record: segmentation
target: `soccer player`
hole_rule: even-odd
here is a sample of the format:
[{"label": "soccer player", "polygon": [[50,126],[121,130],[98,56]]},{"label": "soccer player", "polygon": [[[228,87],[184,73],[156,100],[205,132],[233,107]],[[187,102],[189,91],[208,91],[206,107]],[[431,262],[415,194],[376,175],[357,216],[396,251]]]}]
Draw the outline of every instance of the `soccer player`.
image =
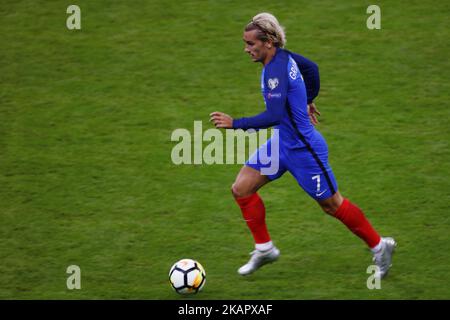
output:
[{"label": "soccer player", "polygon": [[[382,278],[387,274],[391,264],[392,256],[396,243],[393,238],[380,236],[367,219],[361,209],[340,194],[334,175],[328,163],[328,151],[326,142],[320,133],[314,127],[320,114],[313,102],[319,91],[319,77],[317,65],[308,59],[284,49],[286,41],[284,30],[273,15],[266,13],[260,13],[245,27],[243,38],[245,45],[245,52],[249,54],[254,62],[261,62],[263,66],[261,78],[261,88],[266,107],[266,111],[254,116],[235,119],[222,112],[214,112],[210,114],[211,120],[217,128],[236,129],[260,129],[274,126],[279,131],[278,143],[273,143],[274,135],[253,154],[240,171],[232,187],[232,193],[254,238],[255,250],[251,252],[251,259],[237,271],[242,275],[248,275],[264,265],[278,259],[280,252],[273,244],[265,222],[265,206],[257,191],[267,183],[279,178],[288,170],[299,184],[321,207],[325,212],[341,221],[352,232],[364,241],[373,253],[375,263],[379,268],[378,277]],[[271,161],[278,161],[278,172],[271,174],[263,174],[262,169],[267,166],[267,157]],[[279,144],[278,159],[271,158],[271,147]]]}]

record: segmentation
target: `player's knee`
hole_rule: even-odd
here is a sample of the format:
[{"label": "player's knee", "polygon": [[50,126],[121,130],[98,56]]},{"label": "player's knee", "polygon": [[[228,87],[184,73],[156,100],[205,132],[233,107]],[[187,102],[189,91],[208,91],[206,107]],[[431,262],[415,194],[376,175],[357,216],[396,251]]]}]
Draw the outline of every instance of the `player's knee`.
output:
[{"label": "player's knee", "polygon": [[240,198],[245,197],[251,194],[252,192],[248,190],[249,189],[244,187],[240,184],[236,183],[234,183],[231,188],[231,191],[234,197],[236,198]]},{"label": "player's knee", "polygon": [[331,204],[321,204],[321,207],[324,212],[332,216],[334,216],[337,210],[337,207]]},{"label": "player's knee", "polygon": [[234,197],[237,198],[241,197],[241,193],[242,193],[240,188],[239,187],[237,183],[233,183],[231,188],[231,192]]},{"label": "player's knee", "polygon": [[343,201],[343,198],[338,191],[333,196],[325,200],[319,202],[319,204],[324,212],[332,216],[336,216],[335,215]]}]

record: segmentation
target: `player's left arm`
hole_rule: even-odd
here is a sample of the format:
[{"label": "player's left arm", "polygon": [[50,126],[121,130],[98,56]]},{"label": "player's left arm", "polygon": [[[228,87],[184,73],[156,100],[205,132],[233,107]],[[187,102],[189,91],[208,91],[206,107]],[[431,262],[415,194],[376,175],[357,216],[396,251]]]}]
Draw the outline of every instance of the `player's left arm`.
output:
[{"label": "player's left arm", "polygon": [[319,69],[318,65],[314,62],[310,60],[305,57],[293,52],[289,52],[293,59],[295,60],[304,79],[307,95],[308,113],[310,120],[314,125],[318,124],[317,116],[320,116],[321,114],[314,102],[314,100],[318,95],[320,88],[320,80]]},{"label": "player's left arm", "polygon": [[289,51],[290,54],[295,61],[302,75],[304,80],[307,93],[307,103],[309,104],[313,103],[314,99],[318,96],[320,88],[320,80],[319,69],[318,65],[314,62],[305,57],[295,53]]},{"label": "player's left arm", "polygon": [[317,64],[310,60],[302,56],[298,55],[298,60],[297,64],[304,78],[306,90],[307,90],[307,97],[308,113],[310,120],[314,126],[318,124],[317,116],[320,116],[320,112],[316,106],[313,100],[317,97],[320,89],[320,82],[319,69]]}]

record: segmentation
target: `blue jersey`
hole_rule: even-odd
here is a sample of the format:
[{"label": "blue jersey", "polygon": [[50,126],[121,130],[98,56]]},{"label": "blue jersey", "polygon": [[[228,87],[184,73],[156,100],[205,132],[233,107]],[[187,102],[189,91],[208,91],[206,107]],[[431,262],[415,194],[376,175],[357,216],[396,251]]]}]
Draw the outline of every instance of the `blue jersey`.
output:
[{"label": "blue jersey", "polygon": [[277,48],[276,54],[268,64],[263,67],[261,78],[261,88],[266,107],[265,111],[253,117],[235,119],[233,122],[233,128],[250,129],[260,129],[274,126],[275,128],[279,129],[280,147],[289,149],[298,148],[309,147],[313,141],[321,139],[320,134],[316,131],[309,118],[307,110],[307,106],[308,100],[311,101],[308,97],[304,79],[296,62],[294,56],[299,62],[299,56],[281,48]]},{"label": "blue jersey", "polygon": [[253,154],[245,164],[259,171],[271,180],[279,179],[287,170],[291,173],[303,189],[312,197],[317,200],[327,199],[334,195],[338,189],[336,181],[331,168],[328,163],[328,148],[325,140],[312,124],[307,111],[307,103],[311,102],[317,95],[319,89],[318,70],[317,66],[307,59],[283,49],[277,48],[276,54],[268,64],[264,66],[261,77],[261,87],[266,107],[265,111],[253,117],[243,118],[233,120],[233,128],[252,129],[260,129],[274,126],[279,129],[279,154],[272,150],[272,137]]}]

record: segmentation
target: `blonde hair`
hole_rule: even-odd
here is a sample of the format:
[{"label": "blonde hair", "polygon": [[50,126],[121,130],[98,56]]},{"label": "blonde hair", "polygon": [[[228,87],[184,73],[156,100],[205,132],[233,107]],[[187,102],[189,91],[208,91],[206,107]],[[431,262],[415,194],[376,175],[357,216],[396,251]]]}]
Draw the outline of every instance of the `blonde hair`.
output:
[{"label": "blonde hair", "polygon": [[258,31],[257,39],[265,42],[269,41],[273,42],[274,46],[283,48],[286,43],[286,38],[284,29],[279,23],[275,16],[269,13],[265,13],[260,13],[253,17],[251,22],[246,26],[245,31],[259,30]]}]

